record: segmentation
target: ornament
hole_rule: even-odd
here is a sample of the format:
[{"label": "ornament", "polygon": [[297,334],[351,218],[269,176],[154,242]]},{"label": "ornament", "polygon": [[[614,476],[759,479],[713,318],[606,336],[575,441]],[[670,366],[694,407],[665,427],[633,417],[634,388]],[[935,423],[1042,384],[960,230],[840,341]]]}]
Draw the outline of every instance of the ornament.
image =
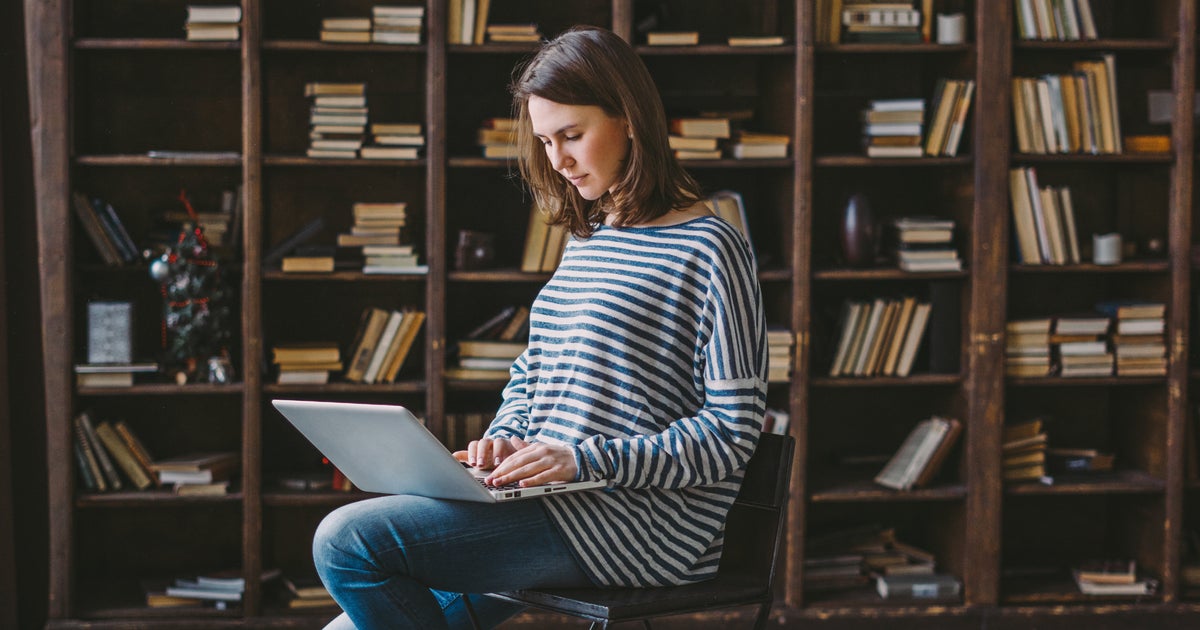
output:
[{"label": "ornament", "polygon": [[870,203],[863,193],[854,193],[848,199],[840,217],[839,236],[842,253],[846,264],[853,267],[869,266],[875,262],[877,242],[875,221]]},{"label": "ornament", "polygon": [[161,283],[166,279],[170,269],[167,258],[169,254],[163,254],[162,256],[151,261],[149,265],[149,274],[151,278],[157,282]]}]

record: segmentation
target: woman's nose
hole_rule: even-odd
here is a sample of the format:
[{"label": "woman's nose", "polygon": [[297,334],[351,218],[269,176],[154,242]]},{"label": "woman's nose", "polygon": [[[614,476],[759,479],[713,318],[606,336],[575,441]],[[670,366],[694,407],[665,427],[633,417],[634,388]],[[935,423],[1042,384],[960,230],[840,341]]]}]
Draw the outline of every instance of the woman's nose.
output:
[{"label": "woman's nose", "polygon": [[556,170],[560,170],[565,167],[570,165],[571,159],[569,153],[563,150],[559,144],[551,144],[547,150],[548,156],[552,166]]}]

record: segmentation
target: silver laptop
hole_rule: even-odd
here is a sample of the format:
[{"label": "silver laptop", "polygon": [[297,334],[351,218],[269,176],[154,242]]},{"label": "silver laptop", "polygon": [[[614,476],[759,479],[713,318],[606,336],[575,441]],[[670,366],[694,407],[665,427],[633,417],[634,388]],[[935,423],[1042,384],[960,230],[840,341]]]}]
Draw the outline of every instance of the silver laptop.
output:
[{"label": "silver laptop", "polygon": [[600,481],[555,483],[530,487],[487,487],[483,483],[484,472],[460,463],[445,447],[411,412],[402,406],[295,400],[274,400],[272,404],[352,482],[363,491],[390,494],[404,494],[479,502],[495,502],[540,497],[548,494],[604,488],[607,482]]}]

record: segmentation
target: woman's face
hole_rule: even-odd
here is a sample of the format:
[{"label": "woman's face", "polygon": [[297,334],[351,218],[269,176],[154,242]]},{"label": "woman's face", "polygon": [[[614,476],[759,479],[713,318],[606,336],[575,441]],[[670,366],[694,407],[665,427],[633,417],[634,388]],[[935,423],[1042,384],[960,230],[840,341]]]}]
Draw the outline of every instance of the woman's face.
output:
[{"label": "woman's face", "polygon": [[630,148],[631,131],[624,120],[610,116],[597,106],[564,105],[532,95],[527,102],[534,135],[543,143],[549,161],[553,168],[573,185],[586,200],[594,200],[611,191],[622,174]]}]

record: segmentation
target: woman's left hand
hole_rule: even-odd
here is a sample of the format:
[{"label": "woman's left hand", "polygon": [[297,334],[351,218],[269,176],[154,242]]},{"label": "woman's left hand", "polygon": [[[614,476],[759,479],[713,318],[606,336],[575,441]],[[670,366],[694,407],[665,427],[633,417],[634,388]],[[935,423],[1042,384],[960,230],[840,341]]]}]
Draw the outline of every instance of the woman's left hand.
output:
[{"label": "woman's left hand", "polygon": [[537,442],[529,443],[513,436],[510,440],[517,451],[503,460],[499,466],[488,475],[487,482],[494,485],[504,485],[518,482],[523,486],[533,486],[556,482],[568,482],[576,479],[577,469],[573,452],[570,447]]}]

